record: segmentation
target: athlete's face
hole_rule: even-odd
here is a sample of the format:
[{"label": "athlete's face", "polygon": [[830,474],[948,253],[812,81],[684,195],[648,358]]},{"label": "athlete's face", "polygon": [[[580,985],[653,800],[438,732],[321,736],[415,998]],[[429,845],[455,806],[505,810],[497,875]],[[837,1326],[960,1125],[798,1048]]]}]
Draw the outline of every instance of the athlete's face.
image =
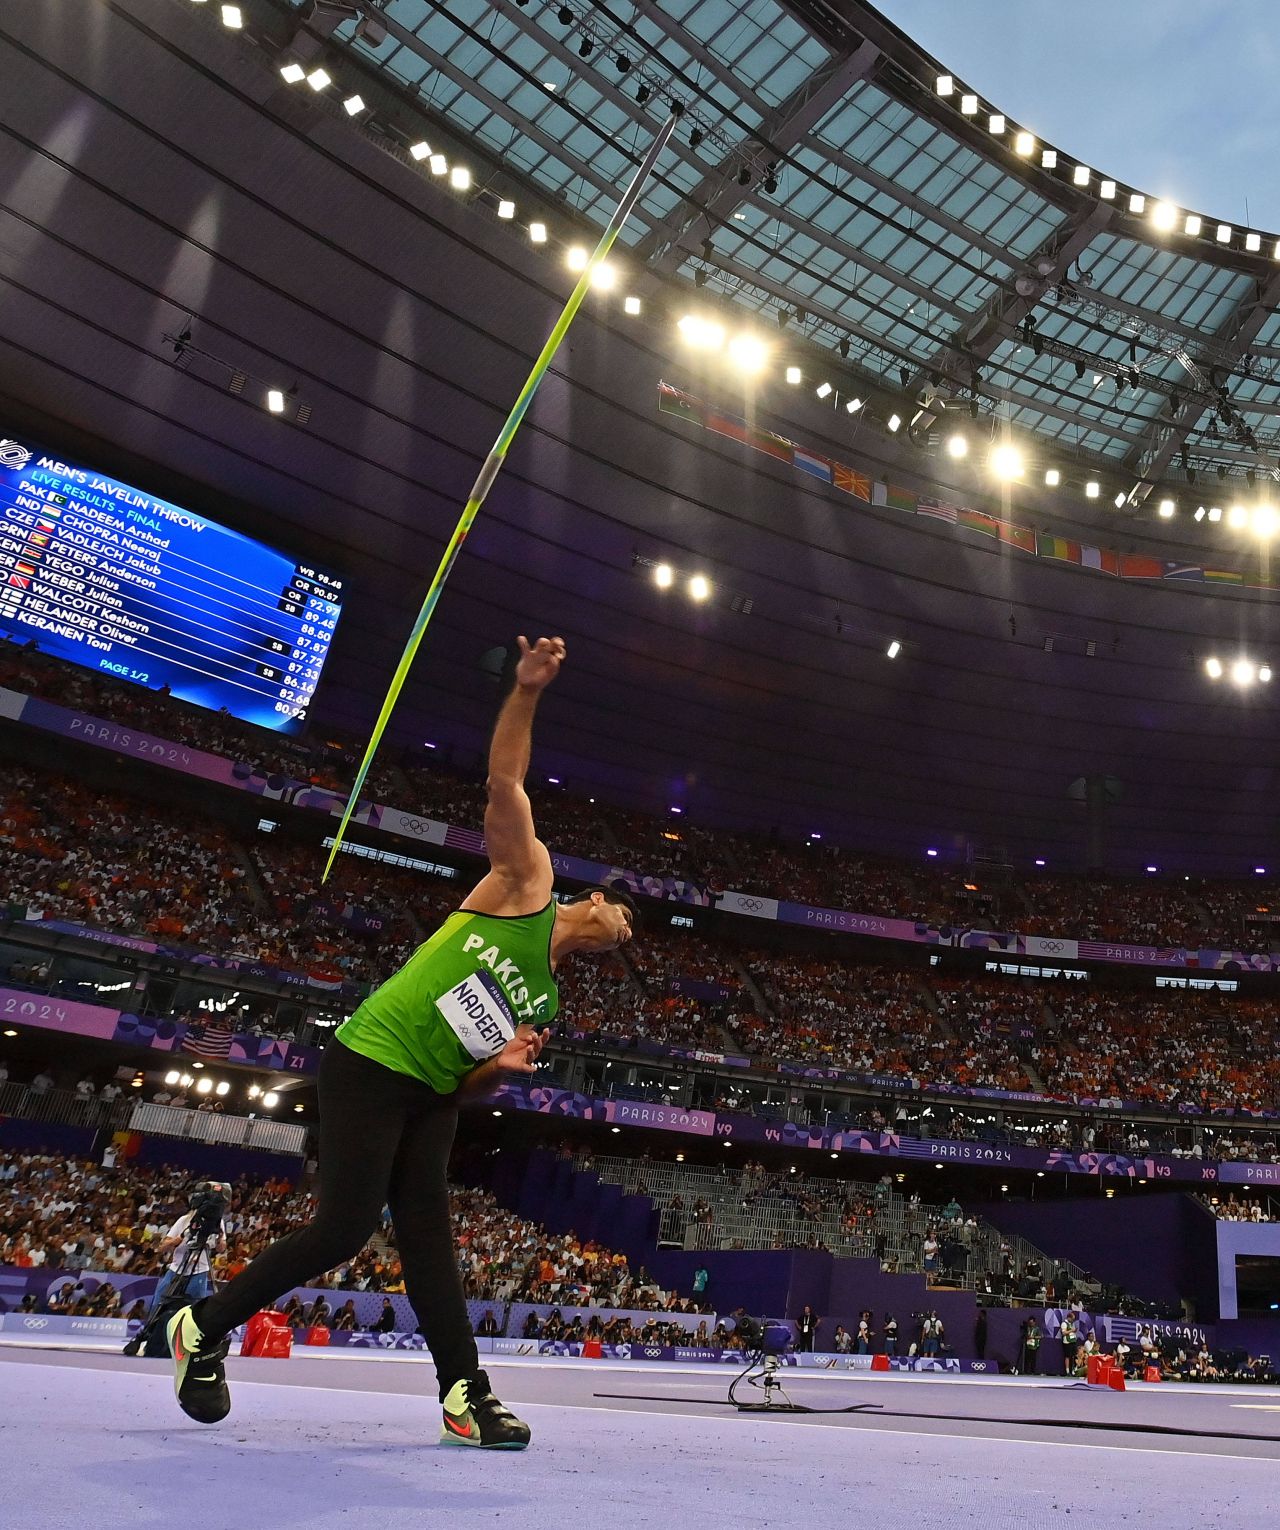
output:
[{"label": "athlete's face", "polygon": [[625,905],[609,901],[597,893],[592,898],[591,932],[594,937],[592,949],[599,951],[609,951],[619,948],[632,938],[632,914]]}]

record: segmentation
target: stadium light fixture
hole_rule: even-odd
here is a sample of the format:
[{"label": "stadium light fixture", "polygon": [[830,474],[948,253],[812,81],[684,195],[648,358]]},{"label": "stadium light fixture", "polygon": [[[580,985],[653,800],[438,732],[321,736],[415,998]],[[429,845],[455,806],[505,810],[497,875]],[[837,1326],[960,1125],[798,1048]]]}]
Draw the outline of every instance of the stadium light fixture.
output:
[{"label": "stadium light fixture", "polygon": [[503,199],[498,202],[497,215],[500,219],[507,220],[515,219],[516,207],[514,201],[507,199]]},{"label": "stadium light fixture", "polygon": [[313,91],[320,93],[329,87],[332,83],[332,78],[322,66],[307,74],[306,79],[308,84]]},{"label": "stadium light fixture", "polygon": [[996,477],[1004,481],[1021,478],[1024,468],[1024,462],[1022,454],[1015,446],[1005,443],[994,448],[990,455],[988,465]]},{"label": "stadium light fixture", "polygon": [[1051,487],[1058,487],[1061,481],[1061,475],[1059,470],[1055,468],[1051,468],[1045,471],[1045,485]]},{"label": "stadium light fixture", "polygon": [[1212,524],[1221,521],[1223,512],[1220,506],[1211,506],[1208,510],[1208,519]]},{"label": "stadium light fixture", "polygon": [[1185,220],[1184,227],[1184,233],[1189,236],[1194,237],[1198,237],[1202,231],[1202,220],[1200,216],[1195,214],[1188,214]]},{"label": "stadium light fixture", "polygon": [[546,225],[541,222],[534,222],[529,225],[529,236],[532,243],[537,244],[542,244],[547,242],[547,232]]},{"label": "stadium light fixture", "polygon": [[274,1108],[279,1102],[279,1094],[275,1091],[268,1091],[261,1096],[262,1104],[264,1108],[269,1110]]},{"label": "stadium light fixture", "polygon": [[954,459],[961,459],[967,454],[968,448],[967,438],[958,432],[948,437],[947,446],[948,454]]},{"label": "stadium light fixture", "polygon": [[285,82],[289,84],[296,84],[302,82],[306,77],[306,71],[297,62],[290,62],[281,67],[280,73]]},{"label": "stadium light fixture", "polygon": [[228,1080],[220,1080],[215,1087],[215,1094],[220,1097],[225,1097],[230,1091],[231,1086]]},{"label": "stadium light fixture", "polygon": [[1220,679],[1223,673],[1223,667],[1221,661],[1215,657],[1210,657],[1205,662],[1205,671],[1208,677],[1213,680]]},{"label": "stadium light fixture", "polygon": [[1206,513],[1206,509],[1203,505],[1199,505],[1194,513],[1194,519],[1196,522],[1200,522],[1204,520]]},{"label": "stadium light fixture", "polygon": [[1145,211],[1146,205],[1146,199],[1145,195],[1135,192],[1130,195],[1129,202],[1129,212],[1136,214],[1141,214]]},{"label": "stadium light fixture", "polygon": [[1026,131],[1021,131],[1016,134],[1014,144],[1015,152],[1021,157],[1029,157],[1034,151],[1036,144],[1035,136]]},{"label": "stadium light fixture", "polygon": [[1005,132],[1006,124],[1006,119],[1004,115],[999,113],[995,113],[989,115],[989,131],[994,136],[1001,136]]},{"label": "stadium light fixture", "polygon": [[184,1072],[180,1074],[178,1082],[179,1086],[185,1089],[190,1087],[194,1081],[191,1074]]},{"label": "stadium light fixture", "polygon": [[1231,675],[1233,683],[1242,688],[1252,685],[1256,677],[1256,669],[1253,663],[1245,658],[1239,658],[1232,664]]},{"label": "stadium light fixture", "polygon": [[1264,664],[1259,667],[1258,672],[1258,680],[1262,683],[1270,683],[1272,676],[1272,670],[1270,666]]},{"label": "stadium light fixture", "polygon": [[660,588],[665,589],[670,588],[674,581],[674,572],[670,564],[660,562],[653,570],[654,583]]},{"label": "stadium light fixture", "polygon": [[206,1075],[198,1080],[195,1087],[198,1094],[205,1095],[212,1093],[214,1086],[214,1082],[212,1078]]},{"label": "stadium light fixture", "polygon": [[1170,499],[1165,499],[1160,501],[1158,508],[1158,513],[1161,518],[1170,519],[1174,516],[1176,509],[1174,501]]},{"label": "stadium light fixture", "polygon": [[967,93],[962,95],[960,103],[960,112],[967,116],[974,116],[978,114],[979,106],[977,94]]},{"label": "stadium light fixture", "polygon": [[955,86],[954,77],[948,73],[937,76],[936,85],[936,92],[941,97],[950,97],[954,92]]},{"label": "stadium light fixture", "polygon": [[256,1083],[249,1086],[248,1093],[248,1098],[255,1099],[259,1097],[262,1092],[260,1086]]},{"label": "stadium light fixture", "polygon": [[1155,203],[1151,211],[1151,220],[1154,227],[1160,232],[1171,232],[1176,225],[1178,218],[1178,209],[1173,204],[1163,201]]},{"label": "stadium light fixture", "polygon": [[1079,187],[1088,187],[1091,176],[1091,171],[1088,166],[1080,165],[1076,165],[1073,172],[1073,183]]},{"label": "stadium light fixture", "polygon": [[768,360],[768,349],[760,337],[747,333],[733,336],[728,347],[728,356],[742,372],[753,375],[762,372]]},{"label": "stadium light fixture", "polygon": [[1225,224],[1218,224],[1216,232],[1216,240],[1221,244],[1227,244],[1231,242],[1234,231],[1231,225]]},{"label": "stadium light fixture", "polygon": [[580,273],[585,270],[589,259],[589,254],[585,247],[578,245],[573,245],[567,250],[565,258],[566,265],[571,272]]},{"label": "stadium light fixture", "polygon": [[1116,509],[1122,508],[1126,502],[1127,497],[1123,491],[1119,491],[1114,497],[1113,503]]},{"label": "stadium light fixture", "polygon": [[891,660],[896,658],[901,651],[901,645],[900,641],[896,639],[891,640],[886,650],[886,656]]},{"label": "stadium light fixture", "polygon": [[267,391],[266,402],[268,410],[274,414],[282,414],[285,409],[285,395],[283,391],[278,389],[271,389]]},{"label": "stadium light fixture", "polygon": [[408,152],[416,162],[420,162],[430,157],[432,151],[428,143],[424,141],[417,141],[409,146]]},{"label": "stadium light fixture", "polygon": [[855,396],[847,400],[845,406],[847,412],[851,415],[855,413],[863,407],[863,402],[859,397]]},{"label": "stadium light fixture", "polygon": [[166,1085],[171,1087],[178,1084],[180,1076],[179,1070],[171,1070],[165,1075],[164,1082]]},{"label": "stadium light fixture", "polygon": [[1085,485],[1085,494],[1088,499],[1097,499],[1100,495],[1100,484],[1095,480],[1088,480]]},{"label": "stadium light fixture", "polygon": [[1249,513],[1245,506],[1240,504],[1235,504],[1230,507],[1227,513],[1227,525],[1233,529],[1240,529],[1247,525],[1249,518]]},{"label": "stadium light fixture", "polygon": [[1252,528],[1255,534],[1265,539],[1269,538],[1275,535],[1277,528],[1277,510],[1270,505],[1265,504],[1259,506],[1254,510],[1252,520]]},{"label": "stadium light fixture", "polygon": [[1249,232],[1245,238],[1245,247],[1247,252],[1252,253],[1256,253],[1260,252],[1261,246],[1261,236],[1255,232]]},{"label": "stadium light fixture", "polygon": [[360,95],[357,93],[350,96],[343,101],[343,107],[347,114],[352,117],[357,116],[366,109],[366,105]]},{"label": "stadium light fixture", "polygon": [[717,350],[724,344],[725,334],[724,327],[717,322],[695,314],[685,314],[678,322],[678,328],[685,342],[696,349]]},{"label": "stadium light fixture", "polygon": [[940,852],[935,848],[928,848],[925,855],[929,858],[937,858]]},{"label": "stadium light fixture", "polygon": [[1041,159],[1041,167],[1048,170],[1056,169],[1058,165],[1058,152],[1054,149],[1046,148],[1042,150]]},{"label": "stadium light fixture", "polygon": [[455,190],[464,191],[470,189],[472,182],[471,172],[466,166],[454,166],[450,172],[450,184]]},{"label": "stadium light fixture", "polygon": [[889,418],[887,422],[887,427],[891,433],[896,433],[900,428],[902,421],[900,416],[895,411]]},{"label": "stadium light fixture", "polygon": [[832,386],[829,382],[825,380],[819,384],[815,390],[817,396],[822,399],[830,396],[833,390]]},{"label": "stadium light fixture", "polygon": [[234,30],[243,29],[243,14],[240,7],[234,4],[224,4],[221,8],[221,18],[225,27]]},{"label": "stadium light fixture", "polygon": [[625,313],[631,316],[637,316],[641,313],[642,307],[641,300],[638,296],[630,295],[624,299],[624,309]]},{"label": "stadium light fixture", "polygon": [[698,574],[691,577],[688,583],[688,594],[693,600],[701,602],[707,600],[711,593],[711,586],[709,581],[704,575]]},{"label": "stadium light fixture", "polygon": [[602,291],[611,291],[617,284],[617,269],[607,260],[601,262],[592,273],[591,284],[595,289]]},{"label": "stadium light fixture", "polygon": [[1114,180],[1108,179],[1104,179],[1100,182],[1099,191],[1100,197],[1105,200],[1115,200],[1117,195],[1117,184]]},{"label": "stadium light fixture", "polygon": [[790,385],[799,385],[802,380],[802,371],[800,367],[794,365],[786,367],[785,376],[785,381]]}]

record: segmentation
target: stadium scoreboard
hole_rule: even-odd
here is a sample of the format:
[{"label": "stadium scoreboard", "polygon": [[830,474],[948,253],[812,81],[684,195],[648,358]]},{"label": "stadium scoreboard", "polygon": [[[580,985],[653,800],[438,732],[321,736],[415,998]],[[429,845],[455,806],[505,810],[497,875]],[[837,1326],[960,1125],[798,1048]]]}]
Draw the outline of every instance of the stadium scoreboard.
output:
[{"label": "stadium scoreboard", "polygon": [[30,442],[0,438],[0,633],[19,643],[34,639],[41,650],[150,689],[165,687],[177,698],[283,733],[297,732],[305,721],[341,612],[342,580],[330,572],[292,559],[212,520],[84,467],[63,462]]}]

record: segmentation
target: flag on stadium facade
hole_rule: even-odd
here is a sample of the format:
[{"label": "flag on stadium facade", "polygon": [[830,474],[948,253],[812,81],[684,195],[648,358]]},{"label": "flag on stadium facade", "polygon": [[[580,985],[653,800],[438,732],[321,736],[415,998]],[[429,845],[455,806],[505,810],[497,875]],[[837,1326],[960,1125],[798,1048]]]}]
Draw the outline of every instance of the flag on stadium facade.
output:
[{"label": "flag on stadium facade", "polygon": [[815,453],[810,452],[800,446],[792,445],[792,460],[795,467],[828,483],[833,482],[833,466],[830,460]]},{"label": "flag on stadium facade", "polygon": [[834,486],[864,502],[869,502],[871,498],[872,482],[869,476],[857,472],[846,465],[839,463],[833,463]]},{"label": "flag on stadium facade", "polygon": [[229,1057],[234,1031],[232,1024],[224,1018],[218,1017],[206,1021],[191,1024],[182,1044],[183,1050],[194,1055],[206,1058],[224,1059]]}]

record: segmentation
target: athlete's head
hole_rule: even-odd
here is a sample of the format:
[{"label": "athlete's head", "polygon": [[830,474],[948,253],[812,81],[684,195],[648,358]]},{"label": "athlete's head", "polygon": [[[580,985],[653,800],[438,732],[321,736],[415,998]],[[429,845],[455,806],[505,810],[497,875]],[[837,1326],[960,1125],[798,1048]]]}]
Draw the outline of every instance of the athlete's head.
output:
[{"label": "athlete's head", "polygon": [[615,949],[629,941],[638,931],[641,921],[637,904],[630,894],[618,888],[599,885],[584,889],[563,902],[561,909],[574,925],[574,949],[586,951],[607,951]]}]

